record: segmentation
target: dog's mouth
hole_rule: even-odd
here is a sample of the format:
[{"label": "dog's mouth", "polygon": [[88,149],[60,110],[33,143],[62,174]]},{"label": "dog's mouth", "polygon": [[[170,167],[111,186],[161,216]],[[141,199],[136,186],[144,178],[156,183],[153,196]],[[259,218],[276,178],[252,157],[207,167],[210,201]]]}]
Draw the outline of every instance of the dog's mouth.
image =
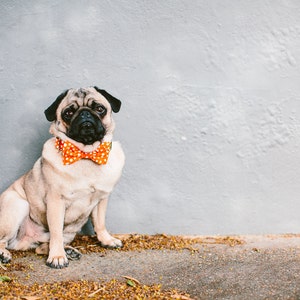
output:
[{"label": "dog's mouth", "polygon": [[71,122],[70,127],[67,134],[69,137],[78,142],[82,143],[86,145],[90,145],[97,141],[101,141],[105,135],[106,130],[105,129],[102,124],[100,120],[92,115],[93,114],[85,114],[85,117],[82,117],[82,114],[81,114]]}]

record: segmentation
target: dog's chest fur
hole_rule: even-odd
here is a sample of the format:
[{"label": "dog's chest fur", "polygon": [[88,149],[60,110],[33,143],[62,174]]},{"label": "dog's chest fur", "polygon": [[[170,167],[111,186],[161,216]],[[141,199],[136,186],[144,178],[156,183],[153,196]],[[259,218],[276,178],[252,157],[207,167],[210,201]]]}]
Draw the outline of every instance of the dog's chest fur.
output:
[{"label": "dog's chest fur", "polygon": [[[46,210],[36,203],[38,193],[42,199],[47,194],[52,193],[55,197],[59,196],[65,203],[65,224],[76,223],[81,223],[80,219],[87,218],[91,211],[97,204],[101,200],[106,198],[113,189],[121,174],[125,159],[121,145],[117,142],[113,142],[108,161],[106,165],[99,165],[87,159],[83,159],[71,165],[63,165],[61,153],[55,147],[55,137],[45,143],[43,150],[42,156],[36,163],[31,171],[25,175],[24,182],[24,189],[27,195],[27,199],[31,204],[31,214],[36,215],[41,214]],[[38,182],[42,175],[48,184],[47,187],[38,191],[32,189],[32,181]],[[61,179],[59,183],[54,179],[58,177]],[[42,164],[42,169],[38,166]],[[47,207],[47,202],[43,204]]]}]

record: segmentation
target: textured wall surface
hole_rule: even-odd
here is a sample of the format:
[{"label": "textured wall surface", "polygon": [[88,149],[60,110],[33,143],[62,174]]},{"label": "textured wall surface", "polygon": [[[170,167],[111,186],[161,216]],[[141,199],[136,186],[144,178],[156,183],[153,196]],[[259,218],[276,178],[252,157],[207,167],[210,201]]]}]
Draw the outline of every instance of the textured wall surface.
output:
[{"label": "textured wall surface", "polygon": [[199,1],[180,0],[128,1],[68,1],[55,0],[51,1],[0,1],[0,86],[1,131],[0,138],[0,186],[3,191],[11,182],[29,169],[40,154],[43,142],[49,137],[48,124],[43,114],[44,109],[66,88],[97,85],[123,100],[123,106],[119,114],[114,115],[117,125],[115,138],[122,142],[127,158],[124,174],[111,198],[108,211],[108,229],[113,232],[125,232],[187,234],[246,234],[300,232],[300,226],[300,29],[300,2],[285,0],[230,1],[225,0]]}]

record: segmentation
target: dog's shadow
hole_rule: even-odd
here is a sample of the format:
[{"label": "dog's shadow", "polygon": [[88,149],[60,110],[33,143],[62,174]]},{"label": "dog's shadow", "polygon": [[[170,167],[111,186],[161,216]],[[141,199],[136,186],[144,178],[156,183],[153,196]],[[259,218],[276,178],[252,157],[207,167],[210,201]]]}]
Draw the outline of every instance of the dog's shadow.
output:
[{"label": "dog's shadow", "polygon": [[2,169],[1,180],[1,188],[0,192],[2,192],[17,179],[30,170],[36,161],[41,155],[44,143],[51,137],[49,130],[49,123],[40,120],[25,118],[22,119],[22,128],[15,132],[4,141],[7,145],[9,152],[5,154],[4,160],[4,165],[7,165]]}]

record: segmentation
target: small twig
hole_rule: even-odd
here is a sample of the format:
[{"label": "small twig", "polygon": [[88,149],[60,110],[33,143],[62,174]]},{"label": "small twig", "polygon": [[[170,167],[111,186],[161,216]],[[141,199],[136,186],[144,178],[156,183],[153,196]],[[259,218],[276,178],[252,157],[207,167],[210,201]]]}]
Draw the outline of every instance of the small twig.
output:
[{"label": "small twig", "polygon": [[103,288],[99,288],[99,289],[88,295],[88,297],[92,297],[96,294],[102,290],[103,290]]},{"label": "small twig", "polygon": [[176,295],[172,295],[171,298],[183,300],[195,300],[189,297],[178,294],[174,294]]},{"label": "small twig", "polygon": [[120,276],[128,280],[130,280],[134,282],[135,282],[135,283],[140,285],[141,284],[140,281],[137,280],[137,279],[127,276]]},{"label": "small twig", "polygon": [[0,262],[0,267],[4,270],[6,271],[8,269],[1,263]]}]

